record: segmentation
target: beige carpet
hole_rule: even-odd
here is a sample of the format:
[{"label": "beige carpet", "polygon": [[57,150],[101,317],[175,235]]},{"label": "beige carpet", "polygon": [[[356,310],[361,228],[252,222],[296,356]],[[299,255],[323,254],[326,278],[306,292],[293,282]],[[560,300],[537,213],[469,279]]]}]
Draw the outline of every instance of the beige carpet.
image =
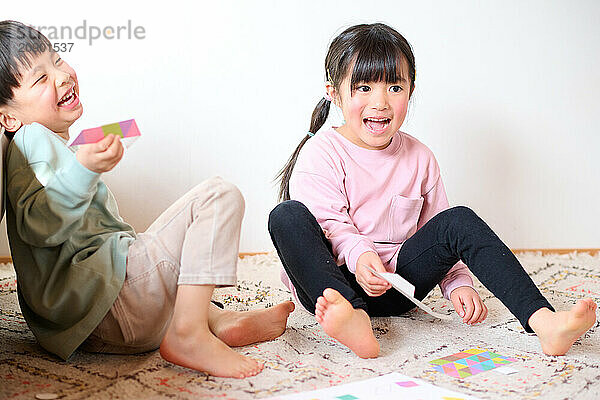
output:
[{"label": "beige carpet", "polygon": [[[163,361],[157,352],[128,356],[90,354],[78,352],[67,362],[60,361],[39,347],[25,324],[17,304],[14,272],[11,266],[1,266],[0,271],[0,398],[31,399],[41,393],[57,394],[60,399],[109,398],[132,399],[168,398],[233,399],[264,398],[360,380],[391,372],[397,372],[463,393],[486,399],[600,399],[600,336],[597,325],[574,346],[566,357],[551,357],[541,354],[536,337],[525,333],[519,324],[505,308],[485,290],[480,291],[490,311],[486,323],[475,327],[464,326],[457,318],[450,322],[437,320],[419,311],[397,318],[377,318],[372,321],[382,348],[382,355],[376,360],[361,360],[335,341],[327,337],[311,315],[298,309],[291,315],[286,333],[274,341],[238,349],[242,353],[265,361],[265,370],[257,376],[244,380],[216,378],[175,366]],[[535,281],[557,309],[565,309],[577,299],[587,295],[600,301],[600,258],[585,254],[562,256],[544,256],[530,254],[519,257]],[[240,309],[263,307],[291,298],[278,279],[279,262],[272,254],[245,258],[239,264],[238,287],[218,290],[217,298],[229,308]],[[517,359],[511,366],[520,372],[510,375],[502,375],[491,370],[461,380],[431,370],[429,361],[475,347],[486,349]],[[435,310],[451,314],[451,307],[437,290],[424,301]]]}]

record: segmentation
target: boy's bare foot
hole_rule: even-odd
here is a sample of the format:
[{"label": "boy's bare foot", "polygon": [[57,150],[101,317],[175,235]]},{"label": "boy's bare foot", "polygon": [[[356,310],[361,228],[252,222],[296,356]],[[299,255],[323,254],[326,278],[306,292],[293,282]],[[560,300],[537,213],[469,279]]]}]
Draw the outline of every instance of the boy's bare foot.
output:
[{"label": "boy's bare foot", "polygon": [[230,348],[213,334],[207,327],[190,326],[186,327],[176,326],[176,321],[172,321],[160,346],[160,354],[165,360],[181,366],[205,372],[213,376],[239,378],[243,378],[256,375],[263,369],[263,364],[236,352]]},{"label": "boy's bare foot", "polygon": [[294,309],[294,303],[290,301],[286,301],[275,306],[264,309],[241,312],[222,310],[211,304],[211,308],[209,314],[209,325],[212,332],[228,346],[244,346],[249,344],[271,340],[281,335],[285,331],[287,320],[289,315]]},{"label": "boy's bare foot", "polygon": [[533,314],[528,321],[530,326],[538,336],[544,353],[548,355],[564,355],[571,347],[574,342],[593,326],[596,320],[596,312],[597,304],[591,299],[584,299],[577,302],[569,311],[553,312],[547,308],[540,309]]},{"label": "boy's bare foot", "polygon": [[328,335],[334,338],[349,348],[361,358],[374,358],[378,356],[380,347],[373,333],[369,316],[363,309],[354,309],[350,303],[338,292],[330,288],[324,289],[323,296],[318,298],[315,308],[315,313],[316,319]]}]

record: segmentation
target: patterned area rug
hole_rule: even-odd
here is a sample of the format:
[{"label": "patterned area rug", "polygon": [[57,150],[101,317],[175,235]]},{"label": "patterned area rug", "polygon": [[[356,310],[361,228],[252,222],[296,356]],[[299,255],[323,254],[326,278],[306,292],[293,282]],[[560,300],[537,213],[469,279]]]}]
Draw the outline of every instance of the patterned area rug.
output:
[{"label": "patterned area rug", "polygon": [[[90,354],[79,351],[66,363],[39,348],[27,327],[17,305],[16,284],[12,265],[0,266],[0,398],[31,399],[40,394],[50,394],[62,399],[154,398],[235,399],[267,398],[370,378],[384,373],[395,372],[421,379],[435,385],[484,399],[600,399],[600,336],[598,324],[575,344],[566,357],[543,356],[535,336],[527,334],[502,304],[479,285],[480,292],[489,309],[489,316],[482,325],[470,327],[462,324],[456,315],[450,322],[435,319],[420,311],[413,311],[402,317],[373,319],[374,330],[382,348],[381,356],[373,360],[362,360],[324,333],[312,316],[298,307],[290,317],[287,331],[277,340],[237,349],[242,353],[265,361],[265,370],[257,376],[244,380],[217,378],[175,366],[162,360],[157,352],[128,356]],[[526,254],[518,257],[545,295],[557,309],[565,309],[585,295],[600,301],[600,257],[583,254],[552,256]],[[216,298],[228,308],[240,310],[265,307],[290,298],[290,293],[278,282],[279,260],[273,255],[247,257],[240,261],[237,287],[217,290]],[[504,376],[492,370],[463,378],[456,378],[434,370],[431,361],[474,348],[484,349],[517,360],[509,365],[519,372]],[[453,315],[452,308],[437,289],[424,302],[437,311]]]}]

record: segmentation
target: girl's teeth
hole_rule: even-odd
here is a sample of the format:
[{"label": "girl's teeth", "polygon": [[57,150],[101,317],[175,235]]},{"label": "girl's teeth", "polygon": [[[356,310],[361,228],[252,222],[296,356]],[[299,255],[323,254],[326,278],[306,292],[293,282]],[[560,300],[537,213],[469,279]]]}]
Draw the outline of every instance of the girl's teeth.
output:
[{"label": "girl's teeth", "polygon": [[381,131],[385,129],[389,123],[389,119],[385,118],[378,119],[374,118],[366,118],[365,120],[365,124],[370,130],[375,131]]}]

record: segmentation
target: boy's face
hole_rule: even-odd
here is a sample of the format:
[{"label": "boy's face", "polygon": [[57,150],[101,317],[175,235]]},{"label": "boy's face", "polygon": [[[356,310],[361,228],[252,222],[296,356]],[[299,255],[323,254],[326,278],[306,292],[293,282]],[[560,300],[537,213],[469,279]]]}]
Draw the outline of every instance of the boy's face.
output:
[{"label": "boy's face", "polygon": [[36,56],[32,54],[31,63],[31,68],[22,67],[20,71],[22,77],[19,88],[13,91],[14,96],[9,104],[0,108],[1,123],[10,131],[16,130],[22,125],[37,122],[68,140],[68,128],[82,115],[83,109],[79,99],[79,88],[76,73],[68,64],[61,59],[57,53],[47,51]]}]

